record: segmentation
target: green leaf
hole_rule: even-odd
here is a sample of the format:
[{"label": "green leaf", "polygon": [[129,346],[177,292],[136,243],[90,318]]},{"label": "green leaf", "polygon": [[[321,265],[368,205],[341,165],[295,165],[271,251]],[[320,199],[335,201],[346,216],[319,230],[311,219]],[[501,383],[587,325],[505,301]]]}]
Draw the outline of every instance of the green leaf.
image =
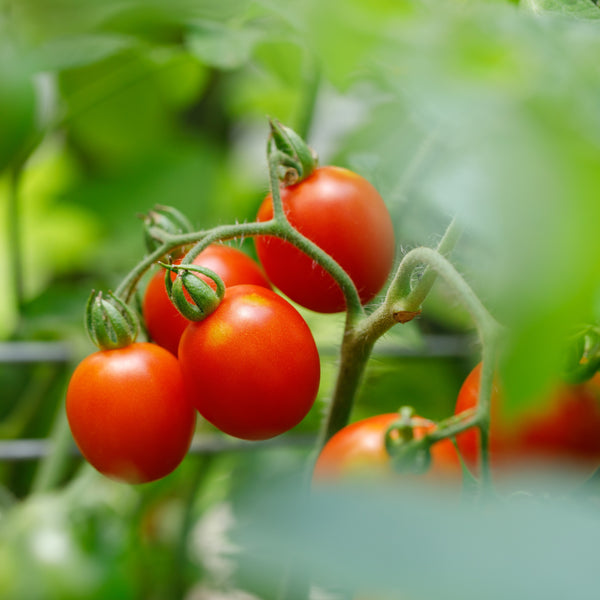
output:
[{"label": "green leaf", "polygon": [[85,34],[54,38],[44,43],[34,51],[38,68],[43,71],[48,70],[59,70],[83,66],[97,62],[116,54],[138,43],[135,39],[124,36],[114,35]]},{"label": "green leaf", "polygon": [[192,53],[208,65],[223,69],[234,69],[244,64],[249,58],[256,42],[261,37],[261,33],[256,29],[207,21],[198,21],[192,26],[186,38],[186,44]]},{"label": "green leaf", "polygon": [[34,133],[36,125],[36,96],[33,81],[33,71],[31,62],[24,49],[12,44],[9,37],[5,35],[4,27],[0,27],[0,34],[3,38],[0,43],[0,173],[10,163],[26,157],[22,156],[28,141]]},{"label": "green leaf", "polygon": [[545,12],[579,19],[590,20],[600,20],[600,9],[596,3],[591,0],[525,0],[522,5],[535,13],[543,13]]}]

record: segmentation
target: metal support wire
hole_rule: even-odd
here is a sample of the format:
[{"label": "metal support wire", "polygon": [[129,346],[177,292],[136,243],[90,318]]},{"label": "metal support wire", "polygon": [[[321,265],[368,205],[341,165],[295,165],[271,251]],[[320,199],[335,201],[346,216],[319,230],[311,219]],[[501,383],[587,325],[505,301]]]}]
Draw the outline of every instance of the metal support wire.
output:
[{"label": "metal support wire", "polygon": [[[228,438],[217,434],[195,435],[189,453],[194,454],[214,454],[227,452],[252,451],[284,447],[312,447],[316,440],[316,436],[299,434],[278,437],[271,440],[253,442]],[[0,441],[0,461],[13,462],[36,460],[43,458],[52,452],[52,445],[49,440],[41,439],[21,439]],[[71,449],[72,456],[81,456],[77,448],[74,444]]]}]

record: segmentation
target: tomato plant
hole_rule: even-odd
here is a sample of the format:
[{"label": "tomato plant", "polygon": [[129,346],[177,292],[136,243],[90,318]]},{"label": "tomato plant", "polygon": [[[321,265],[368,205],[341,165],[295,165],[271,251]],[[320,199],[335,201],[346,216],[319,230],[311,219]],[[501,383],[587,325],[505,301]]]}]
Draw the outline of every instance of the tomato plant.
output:
[{"label": "tomato plant", "polygon": [[119,349],[99,351],[86,357],[76,368],[69,383],[66,400],[66,412],[73,436],[82,454],[98,471],[112,478],[131,483],[144,483],[161,478],[173,471],[183,459],[190,445],[195,425],[196,414],[188,398],[177,359],[165,349],[150,343],[134,343]]},{"label": "tomato plant", "polygon": [[[576,385],[561,384],[538,406],[515,415],[514,419],[508,419],[502,406],[502,394],[499,384],[495,384],[491,402],[490,455],[492,466],[495,472],[529,466],[541,466],[547,468],[580,468],[589,473],[600,465],[600,398],[599,375],[585,383]],[[481,362],[468,374],[459,392],[456,405],[456,414],[477,405],[481,367]],[[466,463],[476,473],[479,469],[480,450],[478,431],[473,427],[457,436],[457,444]]]},{"label": "tomato plant", "polygon": [[[388,428],[399,419],[398,413],[386,413],[361,420],[346,426],[329,439],[323,448],[315,464],[313,477],[315,482],[334,482],[355,477],[391,477],[393,473],[390,457],[385,446],[385,435]],[[448,438],[431,445],[431,463],[427,472],[421,475],[397,475],[403,478],[415,478],[419,481],[433,484],[443,482],[460,483],[462,479],[460,462],[455,447]],[[418,423],[413,429],[414,439],[421,439],[436,426],[432,421],[417,417],[413,417]]]},{"label": "tomato plant", "polygon": [[[144,320],[149,334],[153,341],[176,355],[181,336],[189,321],[178,312],[171,302],[167,294],[164,279],[164,271],[161,269],[153,275],[146,289],[142,306]],[[196,258],[193,263],[210,269],[220,276],[226,287],[245,283],[267,287],[271,287],[260,266],[251,258],[243,252],[235,248],[221,244],[212,244],[202,251]],[[209,278],[203,275],[197,275],[201,278],[214,288],[214,282]],[[172,274],[173,280],[176,275]]]},{"label": "tomato plant", "polygon": [[218,309],[202,321],[191,323],[184,332],[179,347],[179,357],[185,381],[194,404],[202,416],[224,432],[240,438],[254,440],[270,438],[286,431],[300,422],[311,408],[317,394],[320,377],[319,355],[309,327],[292,305],[272,291],[263,287],[250,285],[228,287]]},{"label": "tomato plant", "polygon": [[[354,282],[363,304],[371,300],[382,288],[390,272],[395,255],[394,234],[391,218],[383,200],[375,188],[365,179],[349,170],[337,167],[328,166],[315,169],[306,179],[281,189],[281,197],[285,214],[293,227],[315,243],[340,264]],[[318,312],[331,313],[345,310],[345,301],[340,287],[326,271],[300,250],[286,241],[270,236],[257,236],[255,240],[258,256],[271,282],[292,300],[305,307]],[[272,197],[268,195],[258,211],[258,221],[267,221],[273,217]]]}]

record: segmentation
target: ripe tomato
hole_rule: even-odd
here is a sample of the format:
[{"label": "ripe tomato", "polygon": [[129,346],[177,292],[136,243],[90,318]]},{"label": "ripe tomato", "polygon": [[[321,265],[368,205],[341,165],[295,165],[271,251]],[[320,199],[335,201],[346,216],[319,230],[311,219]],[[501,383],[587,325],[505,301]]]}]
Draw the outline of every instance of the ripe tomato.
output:
[{"label": "ripe tomato", "polygon": [[[169,299],[166,290],[164,280],[164,272],[161,268],[152,278],[148,284],[144,296],[142,310],[147,329],[153,341],[176,355],[181,336],[189,321],[178,312]],[[212,270],[220,276],[226,287],[245,283],[267,287],[271,288],[260,266],[242,251],[232,247],[220,244],[212,244],[199,254],[193,262]],[[204,275],[197,275],[214,287],[214,282]]]},{"label": "ripe tomato", "polygon": [[[493,386],[491,404],[490,431],[490,459],[494,466],[505,459],[512,444],[513,431],[509,424],[505,423],[505,419],[500,409],[498,383],[495,381]],[[456,441],[460,452],[468,468],[474,473],[478,473],[480,448],[478,428],[472,428],[456,436]],[[459,391],[455,408],[455,414],[458,414],[477,405],[481,372],[481,362],[468,375]]]},{"label": "ripe tomato", "polygon": [[[351,424],[337,432],[325,445],[316,462],[313,475],[314,482],[336,482],[355,477],[396,477],[431,484],[447,483],[462,484],[462,471],[459,458],[453,443],[448,439],[435,443],[431,448],[431,465],[428,471],[421,475],[396,474],[393,470],[385,445],[385,432],[399,417],[398,413],[388,413],[368,418]],[[421,424],[413,428],[415,439],[420,439],[435,427],[434,422],[414,416]]]},{"label": "ripe tomato", "polygon": [[[385,204],[378,192],[367,180],[346,169],[329,166],[315,169],[311,176],[296,184],[281,189],[284,210],[292,226],[315,243],[339,263],[352,279],[358,289],[362,303],[370,301],[383,287],[392,267],[395,249],[393,224]],[[345,301],[341,290],[332,277],[302,252],[289,243],[271,236],[257,236],[255,240],[258,256],[271,282],[296,303],[315,311],[325,313],[339,312],[345,309]],[[272,197],[267,195],[260,208],[257,217],[259,221],[267,221],[273,217]]]},{"label": "ripe tomato", "polygon": [[[492,396],[490,436],[490,452],[491,466],[495,473],[516,471],[521,468],[542,467],[548,469],[567,469],[589,474],[600,465],[600,374],[588,382],[578,385],[561,385],[549,396],[544,404],[522,412],[510,421],[503,415],[501,390],[496,383]],[[481,366],[479,363],[468,376],[459,392],[455,412],[458,413],[477,404]],[[467,465],[477,473],[479,467],[479,435],[477,429],[471,429],[457,436],[457,443]]]},{"label": "ripe tomato", "polygon": [[123,348],[97,352],[85,358],[74,371],[67,390],[66,411],[73,437],[83,456],[99,471],[109,477],[131,483],[143,483],[164,477],[176,468],[188,451],[194,430],[196,414],[186,393],[177,359],[165,349],[150,343],[135,343]]},{"label": "ripe tomato", "polygon": [[179,348],[179,357],[185,381],[194,404],[203,417],[227,434],[249,440],[267,439],[287,431],[302,420],[313,404],[318,390],[320,375],[320,365],[317,349],[309,327],[292,305],[269,289],[252,285],[241,285],[227,288],[220,306],[203,321],[190,323],[182,336]]}]

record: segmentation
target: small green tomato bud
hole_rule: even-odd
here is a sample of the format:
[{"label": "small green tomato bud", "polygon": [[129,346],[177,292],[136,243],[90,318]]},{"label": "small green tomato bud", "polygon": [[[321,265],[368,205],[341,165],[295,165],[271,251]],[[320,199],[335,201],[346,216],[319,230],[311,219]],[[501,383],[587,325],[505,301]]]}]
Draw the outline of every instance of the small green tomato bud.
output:
[{"label": "small green tomato bud", "polygon": [[135,341],[139,330],[139,323],[137,317],[124,301],[111,293],[106,297],[100,292],[92,291],[86,306],[85,316],[86,328],[92,342],[102,350],[121,348],[129,345]]},{"label": "small green tomato bud", "polygon": [[[144,223],[144,236],[147,249],[149,253],[153,252],[165,242],[163,234],[176,235],[193,232],[193,226],[185,215],[175,208],[167,206],[156,205],[153,210],[142,216]],[[183,249],[178,252],[171,253],[174,259],[185,253]]]},{"label": "small green tomato bud", "polygon": [[[168,265],[160,263],[166,268],[165,283],[168,295],[177,310],[187,319],[191,321],[201,321],[217,309],[223,297],[225,290],[225,285],[219,276],[209,269],[198,265]],[[204,280],[192,274],[196,272],[201,273],[216,283],[216,290]],[[173,281],[171,277],[171,271],[177,274]]]}]

